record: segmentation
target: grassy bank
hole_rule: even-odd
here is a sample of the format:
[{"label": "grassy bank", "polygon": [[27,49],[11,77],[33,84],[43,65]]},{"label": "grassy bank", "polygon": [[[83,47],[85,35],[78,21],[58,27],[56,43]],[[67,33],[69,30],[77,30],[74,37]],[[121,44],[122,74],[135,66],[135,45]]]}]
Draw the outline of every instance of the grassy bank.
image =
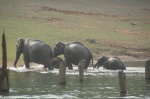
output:
[{"label": "grassy bank", "polygon": [[[70,42],[75,41],[79,41],[88,46],[91,50],[95,59],[102,55],[117,56],[131,56],[137,58],[150,58],[150,14],[150,0],[125,0],[127,1],[121,0],[60,0],[28,0],[29,1],[23,0],[0,0],[0,31],[2,32],[4,27],[5,30],[7,42],[8,60],[11,65],[15,58],[15,52],[16,48],[15,48],[18,38],[34,38],[39,39],[47,43],[54,48],[56,41]],[[89,38],[93,39],[97,42],[94,44],[87,42],[88,37]],[[1,46],[0,50],[1,52]]]}]

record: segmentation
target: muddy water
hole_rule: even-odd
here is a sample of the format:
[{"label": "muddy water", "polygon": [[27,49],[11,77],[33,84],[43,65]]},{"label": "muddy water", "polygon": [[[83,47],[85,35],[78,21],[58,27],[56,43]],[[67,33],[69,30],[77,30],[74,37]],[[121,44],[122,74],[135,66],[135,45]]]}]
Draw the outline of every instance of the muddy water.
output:
[{"label": "muddy water", "polygon": [[[128,65],[127,70],[124,71],[126,75],[127,89],[128,92],[125,94],[120,94],[119,90],[118,71],[108,70],[103,69],[102,67],[97,70],[96,68],[94,71],[92,67],[88,68],[88,70],[84,71],[85,76],[84,77],[85,81],[81,83],[79,82],[78,69],[79,68],[75,67],[74,70],[68,70],[67,68],[66,75],[67,85],[60,86],[58,83],[58,70],[56,69],[52,71],[50,71],[45,69],[44,70],[42,65],[35,66],[34,64],[30,70],[23,67],[19,67],[16,69],[12,67],[10,69],[10,90],[9,94],[5,95],[7,94],[0,95],[0,98],[57,98],[61,99],[65,98],[79,98],[77,99],[86,98],[84,99],[91,98],[121,98],[119,99],[126,98],[133,98],[131,99],[138,98],[142,98],[149,99],[150,97],[150,81],[146,81],[145,79],[145,75],[144,73],[145,69],[143,65],[143,62],[140,64],[137,62],[125,62],[126,65]],[[134,64],[134,67],[133,67],[129,65]],[[141,65],[140,68],[138,65]]]}]

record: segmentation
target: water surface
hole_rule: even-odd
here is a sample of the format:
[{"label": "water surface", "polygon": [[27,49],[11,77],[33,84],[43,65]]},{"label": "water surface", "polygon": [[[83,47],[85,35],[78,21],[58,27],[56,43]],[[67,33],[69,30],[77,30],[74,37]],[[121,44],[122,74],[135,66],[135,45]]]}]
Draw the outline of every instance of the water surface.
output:
[{"label": "water surface", "polygon": [[7,94],[0,95],[0,98],[57,98],[61,99],[72,98],[79,98],[77,99],[86,98],[84,99],[91,98],[121,98],[119,99],[126,98],[133,98],[131,99],[138,98],[142,98],[149,99],[150,97],[150,81],[146,81],[145,78],[145,70],[144,66],[141,66],[127,67],[127,70],[124,71],[126,75],[127,90],[127,94],[120,94],[119,90],[118,71],[116,70],[106,70],[101,67],[99,69],[95,69],[91,68],[91,67],[84,71],[84,82],[80,82],[79,79],[78,68],[74,66],[74,70],[68,70],[67,68],[66,75],[66,85],[59,85],[58,73],[59,71],[60,70],[56,69],[52,71],[44,69],[42,65],[34,66],[36,65],[32,66],[32,69],[27,69],[23,67],[18,67],[17,69],[13,67],[10,67],[10,90],[9,94],[5,95]]}]

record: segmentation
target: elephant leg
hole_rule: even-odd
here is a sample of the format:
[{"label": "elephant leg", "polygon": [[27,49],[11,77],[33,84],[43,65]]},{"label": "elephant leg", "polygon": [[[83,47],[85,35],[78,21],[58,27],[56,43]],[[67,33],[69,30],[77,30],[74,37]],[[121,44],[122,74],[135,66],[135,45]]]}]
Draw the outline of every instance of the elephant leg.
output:
[{"label": "elephant leg", "polygon": [[110,69],[111,69],[109,65],[104,65],[103,68]]},{"label": "elephant leg", "polygon": [[29,68],[30,58],[27,53],[24,53],[24,61],[26,68]]},{"label": "elephant leg", "polygon": [[99,69],[100,65],[99,66],[98,64],[97,69]]},{"label": "elephant leg", "polygon": [[72,70],[73,69],[72,64],[68,64],[70,65],[66,64],[69,69]]},{"label": "elephant leg", "polygon": [[111,65],[110,67],[111,63],[109,61],[105,61],[107,62],[104,62],[103,68],[110,69],[111,69]]},{"label": "elephant leg", "polygon": [[49,70],[53,70],[54,69],[54,65],[53,67],[52,64],[50,60],[49,61],[45,61],[44,64],[44,68],[47,68],[48,66]]},{"label": "elephant leg", "polygon": [[45,64],[44,66],[45,70],[47,67]]},{"label": "elephant leg", "polygon": [[73,67],[69,59],[70,58],[65,57],[66,69],[68,67],[71,71],[73,68]]},{"label": "elephant leg", "polygon": [[49,64],[47,63],[49,62],[45,62],[43,63],[45,70],[47,68]]},{"label": "elephant leg", "polygon": [[28,59],[24,59],[24,61],[26,68],[29,68],[29,63],[30,63]]},{"label": "elephant leg", "polygon": [[71,71],[73,68],[73,67],[71,63],[70,62],[66,62],[66,67],[68,67]]}]

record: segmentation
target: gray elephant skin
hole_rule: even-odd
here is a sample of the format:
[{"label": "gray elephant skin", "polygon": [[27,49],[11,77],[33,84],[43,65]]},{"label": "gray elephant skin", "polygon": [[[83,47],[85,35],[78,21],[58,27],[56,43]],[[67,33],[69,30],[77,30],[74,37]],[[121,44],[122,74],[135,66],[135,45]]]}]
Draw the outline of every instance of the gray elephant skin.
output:
[{"label": "gray elephant skin", "polygon": [[57,69],[59,69],[60,63],[63,62],[63,58],[62,60],[60,57],[56,57],[52,59],[52,65]]},{"label": "gray elephant skin", "polygon": [[51,71],[54,67],[53,67],[51,62],[53,55],[53,53],[51,47],[47,44],[39,40],[33,39],[24,39],[20,38],[19,37],[18,42],[16,46],[16,58],[14,64],[14,66],[15,68],[21,54],[23,54],[24,61],[26,68],[29,68],[29,63],[32,62],[40,64],[43,64],[45,69],[46,68],[48,67]]},{"label": "gray elephant skin", "polygon": [[84,59],[85,61],[85,69],[87,69],[91,60],[92,60],[92,65],[93,63],[93,57],[91,51],[85,46],[81,43],[79,42],[65,43],[61,42],[57,42],[54,49],[54,57],[58,56],[63,54],[65,58],[66,66],[67,67],[70,69],[73,69],[72,64],[77,65],[78,65],[80,61]]},{"label": "gray elephant skin", "polygon": [[94,68],[97,67],[97,69],[101,66],[102,66],[107,69],[116,70],[125,70],[126,68],[123,62],[117,57],[109,57],[103,56],[99,58],[97,62],[94,66]]}]

